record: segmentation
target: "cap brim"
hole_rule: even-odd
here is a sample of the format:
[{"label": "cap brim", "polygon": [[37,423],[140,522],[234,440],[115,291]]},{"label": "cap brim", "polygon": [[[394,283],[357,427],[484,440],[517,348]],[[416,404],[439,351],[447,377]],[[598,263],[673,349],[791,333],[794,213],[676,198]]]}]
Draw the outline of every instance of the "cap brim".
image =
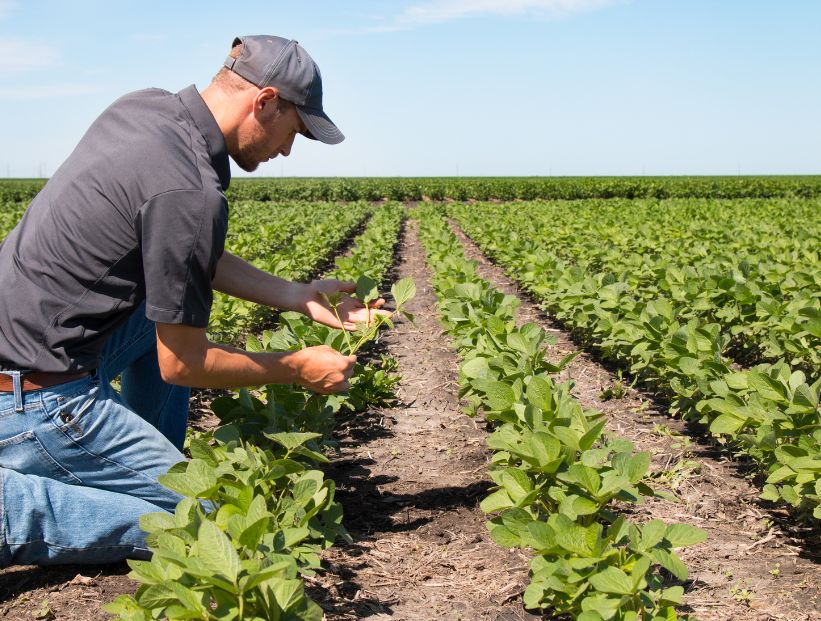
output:
[{"label": "cap brim", "polygon": [[343,141],[345,137],[325,113],[321,110],[317,110],[309,108],[297,106],[297,111],[308,130],[308,138],[320,141],[326,144],[337,144]]}]

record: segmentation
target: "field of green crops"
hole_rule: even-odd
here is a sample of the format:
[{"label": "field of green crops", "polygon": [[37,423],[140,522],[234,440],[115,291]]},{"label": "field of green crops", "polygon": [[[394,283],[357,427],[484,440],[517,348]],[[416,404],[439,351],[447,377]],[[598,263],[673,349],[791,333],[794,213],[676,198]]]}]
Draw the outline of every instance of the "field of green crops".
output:
[{"label": "field of green crops", "polygon": [[[604,413],[582,408],[559,374],[571,358],[551,364],[544,355],[551,339],[542,327],[514,319],[520,301],[481,277],[453,231],[462,231],[582,348],[608,364],[663,405],[667,415],[691,421],[723,457],[741,461],[758,487],[761,507],[775,507],[804,528],[821,531],[821,177],[672,177],[668,178],[253,179],[232,181],[228,249],[263,269],[300,282],[323,276],[357,281],[359,297],[372,301],[383,290],[398,321],[416,288],[411,281],[390,279],[395,253],[409,218],[417,227],[431,277],[437,301],[436,313],[458,357],[459,391],[468,412],[487,421],[489,492],[480,500],[491,536],[502,548],[520,548],[530,557],[529,584],[522,592],[521,605],[534,612],[588,621],[658,621],[685,618],[688,569],[678,550],[703,543],[708,534],[695,523],[634,519],[631,506],[671,494],[649,477],[650,455],[614,433]],[[322,569],[322,550],[350,539],[334,485],[322,468],[334,455],[337,421],[396,403],[397,361],[369,348],[379,333],[363,329],[355,336],[315,325],[296,313],[281,314],[217,294],[208,331],[213,339],[259,351],[280,351],[325,343],[347,353],[365,346],[348,395],[319,396],[293,386],[269,386],[215,399],[211,405],[221,424],[208,432],[191,432],[187,446],[192,459],[172,469],[162,483],[186,496],[174,515],[154,514],[143,517],[154,555],[151,561],[129,561],[137,593],[122,595],[107,609],[119,619],[323,619],[323,610],[305,594],[304,583]],[[42,181],[14,179],[0,184],[0,240],[14,226]]]}]

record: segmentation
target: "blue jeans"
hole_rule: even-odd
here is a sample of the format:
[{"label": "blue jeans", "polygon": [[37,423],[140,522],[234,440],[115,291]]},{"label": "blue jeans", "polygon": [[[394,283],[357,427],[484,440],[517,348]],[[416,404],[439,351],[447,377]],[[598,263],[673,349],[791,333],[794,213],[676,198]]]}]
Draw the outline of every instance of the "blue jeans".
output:
[{"label": "blue jeans", "polygon": [[[107,343],[94,375],[22,395],[22,411],[15,407],[14,393],[0,392],[0,567],[16,564],[107,563],[129,558],[149,558],[144,532],[139,528],[139,516],[147,512],[172,511],[181,497],[157,483],[157,477],[185,458],[181,452],[185,435],[190,389],[167,384],[161,379],[158,366],[154,323],[146,319],[144,307],[140,307]],[[114,390],[109,381],[121,374],[121,393]]]}]

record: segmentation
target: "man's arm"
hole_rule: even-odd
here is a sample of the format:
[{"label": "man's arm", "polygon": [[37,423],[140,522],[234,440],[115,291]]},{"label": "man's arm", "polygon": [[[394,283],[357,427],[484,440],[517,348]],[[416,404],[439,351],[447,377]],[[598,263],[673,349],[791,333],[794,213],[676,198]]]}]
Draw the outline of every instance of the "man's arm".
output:
[{"label": "man's arm", "polygon": [[305,306],[309,293],[305,284],[288,281],[259,269],[232,253],[224,251],[218,263],[216,273],[212,283],[214,289],[231,296],[271,307],[287,310],[305,312]]},{"label": "man's arm", "polygon": [[335,280],[315,280],[309,283],[297,283],[285,280],[257,268],[237,256],[225,251],[219,261],[212,284],[213,288],[228,295],[271,307],[303,313],[315,321],[336,328],[355,330],[359,323],[370,324],[374,314],[388,315],[388,311],[378,310],[385,302],[381,299],[374,302],[367,308],[359,301],[349,296],[344,296],[337,310],[342,321],[342,326],[322,295],[330,295],[336,292],[353,293],[356,288],[354,283]]},{"label": "man's arm", "polygon": [[327,346],[316,346],[293,352],[251,353],[208,341],[205,329],[176,324],[156,323],[159,367],[163,380],[171,384],[205,388],[228,388],[276,383],[283,384],[296,383],[323,395],[347,390],[356,360],[356,356],[345,356]]}]

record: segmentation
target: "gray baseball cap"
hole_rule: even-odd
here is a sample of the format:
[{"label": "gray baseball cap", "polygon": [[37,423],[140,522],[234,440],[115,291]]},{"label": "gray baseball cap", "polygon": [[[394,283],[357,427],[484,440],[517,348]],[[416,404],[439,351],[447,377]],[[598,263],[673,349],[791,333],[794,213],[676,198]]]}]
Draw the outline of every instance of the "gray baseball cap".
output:
[{"label": "gray baseball cap", "polygon": [[309,133],[307,137],[328,144],[338,144],[344,140],[344,136],[323,110],[322,101],[322,81],[318,66],[297,41],[269,35],[254,35],[235,38],[232,47],[242,43],[243,47],[240,56],[235,59],[229,56],[225,60],[224,66],[259,87],[277,87],[283,99],[294,103],[298,113],[307,128]]}]

